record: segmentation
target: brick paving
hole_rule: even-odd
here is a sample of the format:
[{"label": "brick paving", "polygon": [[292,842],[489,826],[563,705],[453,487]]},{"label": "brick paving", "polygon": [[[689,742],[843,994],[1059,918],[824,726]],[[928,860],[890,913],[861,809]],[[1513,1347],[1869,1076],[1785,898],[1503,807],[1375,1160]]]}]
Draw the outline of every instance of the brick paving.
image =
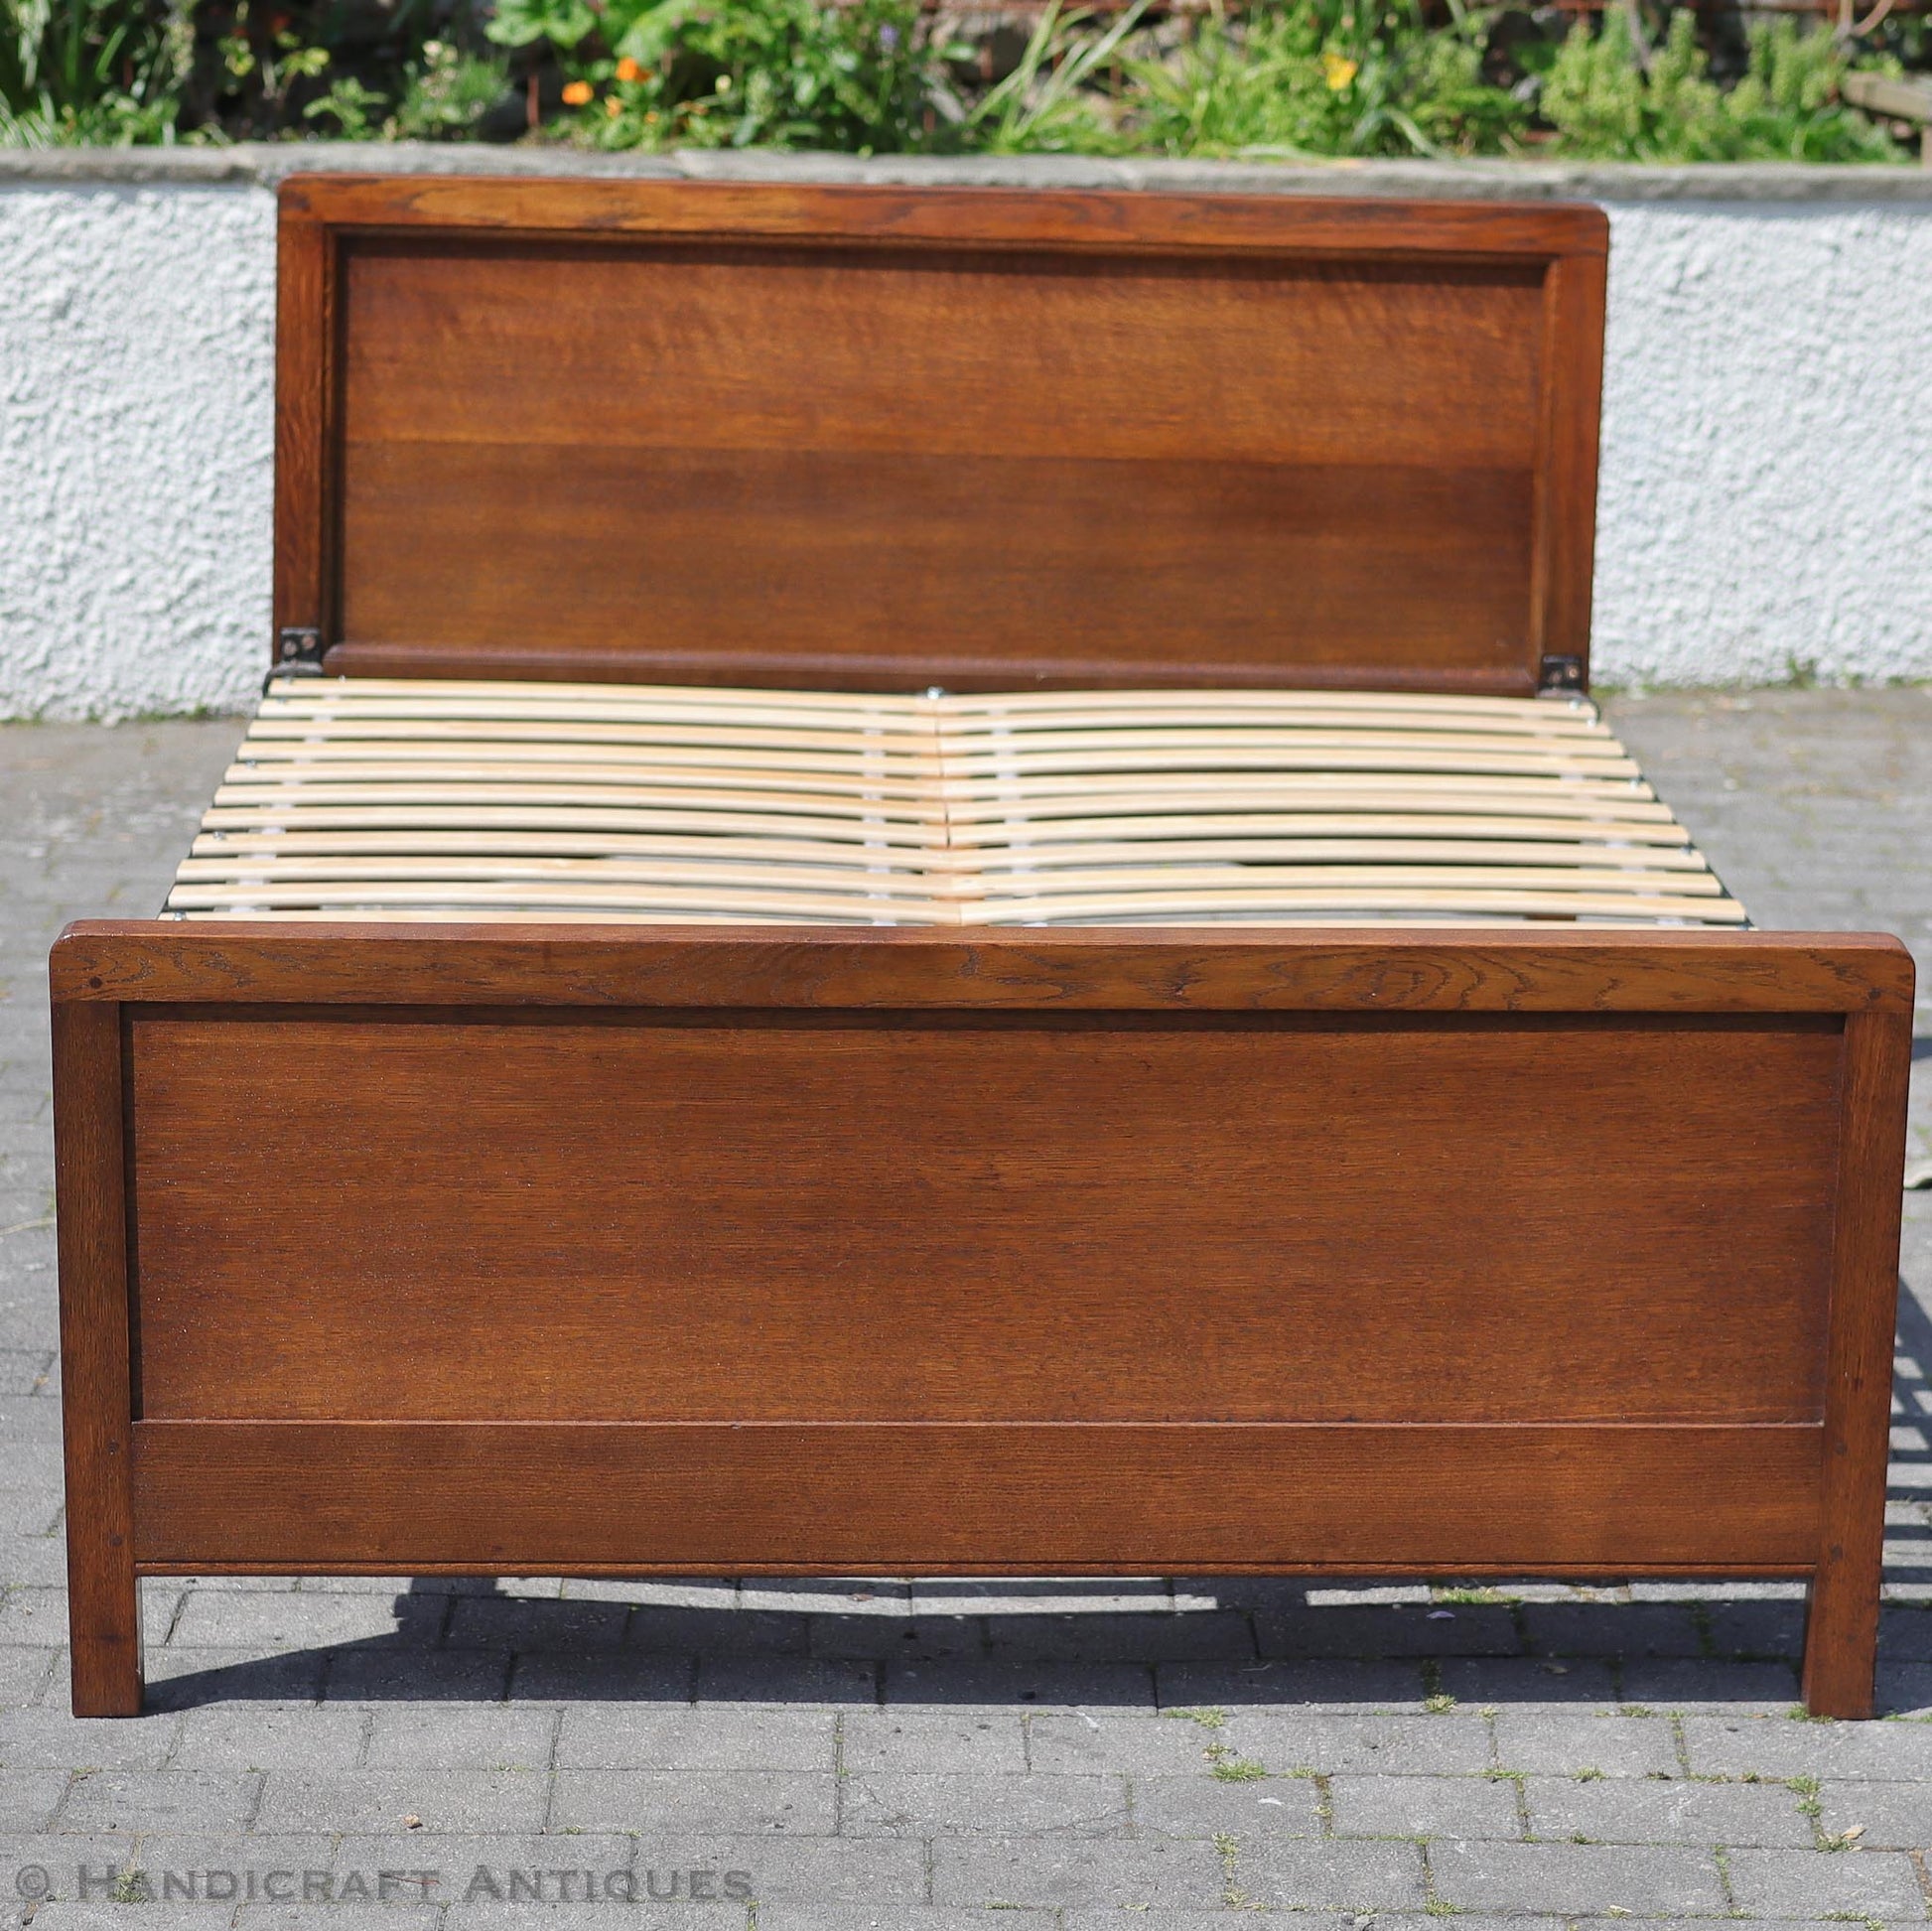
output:
[{"label": "brick paving", "polygon": [[[1832,1725],[1793,1718],[1800,1604],[1784,1586],[1316,1588],[1255,1581],[477,1584],[377,1579],[147,1584],[153,1714],[135,1722],[77,1724],[67,1715],[44,953],[69,915],[151,909],[236,733],[222,723],[0,729],[0,1907],[46,1931],[111,1922],[267,1927],[710,1926],[722,1931],[1219,1930],[1274,1912],[1339,1931],[1459,1916],[1465,1931],[1606,1919],[1920,1923],[1932,1888],[1932,1192],[1909,1194],[1881,1690],[1889,1722]],[[1761,923],[1896,929],[1932,967],[1932,690],[1653,697],[1614,705],[1616,723]],[[1932,1075],[1914,1099],[1914,1156],[1932,1156]],[[17,1901],[44,1868],[56,1897]]]}]

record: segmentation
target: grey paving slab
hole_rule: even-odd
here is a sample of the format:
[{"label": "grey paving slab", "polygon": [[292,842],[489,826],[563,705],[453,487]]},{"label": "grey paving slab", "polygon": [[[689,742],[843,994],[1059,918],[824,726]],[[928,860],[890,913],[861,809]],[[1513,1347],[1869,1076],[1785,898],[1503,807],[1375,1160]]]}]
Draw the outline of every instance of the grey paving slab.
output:
[{"label": "grey paving slab", "polygon": [[54,1827],[58,1832],[79,1834],[243,1830],[256,1816],[263,1780],[258,1771],[164,1770],[88,1771],[74,1775]]},{"label": "grey paving slab", "polygon": [[931,1839],[965,1835],[1118,1837],[1126,1831],[1131,1814],[1126,1778],[1094,1774],[1013,1776],[999,1773],[872,1771],[850,1773],[838,1779],[838,1831],[845,1836]]},{"label": "grey paving slab", "polygon": [[1174,1840],[1105,1841],[1023,1838],[949,1838],[930,1847],[932,1901],[940,1904],[1119,1907],[1162,1913],[1173,1907],[1204,1908],[1221,1902],[1228,1883],[1221,1855],[1210,1845]]},{"label": "grey paving slab", "polygon": [[1828,1918],[1849,1914],[1885,1920],[1922,1921],[1927,1913],[1925,1894],[1912,1861],[1903,1854],[1855,1850],[1839,1853],[1739,1849],[1728,1854],[1727,1864],[1730,1887],[1739,1909],[1760,1916]]},{"label": "grey paving slab", "polygon": [[1168,1711],[1158,1716],[1096,1718],[1074,1713],[1039,1712],[1025,1719],[1025,1760],[1035,1771],[1055,1772],[1112,1770],[1147,1776],[1202,1774],[1209,1768],[1211,1750],[1225,1750],[1226,1714],[1218,1709],[1201,1713],[1205,1721]]},{"label": "grey paving slab", "polygon": [[1131,1785],[1134,1827],[1142,1834],[1210,1840],[1229,1834],[1244,1839],[1256,1835],[1310,1837],[1321,1835],[1321,1791],[1313,1779],[1290,1777],[1226,1780],[1198,1773],[1187,1775],[1133,1778]]},{"label": "grey paving slab", "polygon": [[366,1711],[366,1748],[361,1760],[373,1769],[438,1769],[547,1770],[554,1763],[561,1711],[530,1705],[507,1709],[485,1704],[374,1706]]},{"label": "grey paving slab", "polygon": [[1156,1670],[1158,1701],[1163,1709],[1209,1707],[1297,1707],[1314,1703],[1333,1710],[1421,1711],[1427,1692],[1419,1663],[1408,1659],[1323,1659],[1312,1661],[1275,1658],[1251,1663],[1161,1663]]},{"label": "grey paving slab", "polygon": [[544,1822],[549,1792],[545,1774],[519,1771],[395,1771],[314,1772],[296,1767],[278,1768],[266,1778],[258,1819],[260,1829],[300,1830],[322,1819],[342,1831],[374,1832],[400,1830],[409,1816],[419,1817],[427,1831],[518,1831],[535,1829]]},{"label": "grey paving slab", "polygon": [[1531,1711],[1503,1710],[1495,1718],[1496,1761],[1508,1770],[1543,1773],[1574,1773],[1585,1769],[1625,1776],[1679,1771],[1682,1767],[1671,1724],[1662,1717],[1637,1718],[1604,1713],[1542,1709]]},{"label": "grey paving slab", "polygon": [[[892,1708],[884,1711],[852,1711],[839,1718],[839,1763],[845,1773],[969,1771],[979,1773],[1023,1771],[1029,1766],[1028,1720],[1016,1711],[930,1712]],[[1089,1720],[1039,1717],[1034,1723],[1076,1726],[1085,1735],[1104,1735],[1108,1727]],[[1034,1767],[1042,1770],[1092,1770],[1117,1766],[1089,1761],[1058,1763],[1035,1759]]]},{"label": "grey paving slab", "polygon": [[1616,1912],[1640,1916],[1723,1914],[1728,1907],[1718,1862],[1712,1851],[1650,1845],[1639,1847],[1532,1844],[1445,1840],[1430,1846],[1430,1866],[1438,1897],[1458,1908],[1478,1912],[1537,1912],[1595,1915]]},{"label": "grey paving slab", "polygon": [[1815,1835],[1809,1818],[1800,1810],[1801,1794],[1781,1784],[1704,1783],[1679,1777],[1669,1779],[1616,1777],[1589,1779],[1535,1777],[1524,1779],[1524,1797],[1533,1836],[1543,1839],[1582,1839],[1604,1843],[1665,1843],[1814,1849]]},{"label": "grey paving slab", "polygon": [[1932,1854],[1932,1786],[1919,1782],[1855,1781],[1849,1780],[1824,1783],[1819,1793],[1820,1827],[1829,1837],[1842,1839],[1847,1832],[1857,1832],[1856,1842],[1864,1850],[1890,1849]]},{"label": "grey paving slab", "polygon": [[1408,1775],[1337,1775],[1327,1783],[1333,1830],[1339,1835],[1517,1839],[1523,1835],[1515,1780],[1502,1777]]},{"label": "grey paving slab", "polygon": [[[566,1769],[632,1767],[669,1770],[764,1769],[831,1772],[838,1762],[840,1718],[828,1710],[707,1708],[701,1711],[664,1706],[596,1704],[564,1707],[553,1760]],[[529,1715],[545,1714],[533,1706]]]},{"label": "grey paving slab", "polygon": [[1932,1724],[1904,1722],[1831,1724],[1781,1718],[1734,1718],[1690,1716],[1682,1724],[1691,1769],[1702,1774],[1838,1777],[1855,1776],[1932,1778]]},{"label": "grey paving slab", "polygon": [[1680,1659],[1637,1659],[1623,1665],[1620,1679],[1624,1703],[1674,1712],[1775,1714],[1789,1708],[1798,1696],[1798,1670],[1795,1662],[1771,1660],[1756,1662]]},{"label": "grey paving slab", "polygon": [[1238,1841],[1225,1901],[1257,1903],[1296,1910],[1343,1908],[1357,1913],[1416,1909],[1426,1902],[1426,1884],[1421,1848],[1413,1844],[1389,1842],[1311,1843],[1284,1839],[1256,1838]]},{"label": "grey paving slab", "polygon": [[1242,1757],[1258,1760],[1271,1771],[1311,1770],[1324,1773],[1367,1772],[1398,1774],[1480,1773],[1493,1763],[1489,1724],[1475,1714],[1368,1716],[1340,1715],[1314,1710],[1243,1710],[1231,1714],[1227,1735]]},{"label": "grey paving slab", "polygon": [[835,1829],[837,1785],[831,1769],[815,1772],[756,1770],[715,1771],[564,1770],[555,1774],[551,1821],[558,1829],[684,1831],[699,1833],[827,1835]]},{"label": "grey paving slab", "polygon": [[182,1713],[176,1741],[166,1760],[170,1769],[224,1770],[266,1769],[295,1759],[310,1768],[349,1768],[361,1760],[369,1721],[363,1712],[303,1706],[291,1709],[213,1704]]}]

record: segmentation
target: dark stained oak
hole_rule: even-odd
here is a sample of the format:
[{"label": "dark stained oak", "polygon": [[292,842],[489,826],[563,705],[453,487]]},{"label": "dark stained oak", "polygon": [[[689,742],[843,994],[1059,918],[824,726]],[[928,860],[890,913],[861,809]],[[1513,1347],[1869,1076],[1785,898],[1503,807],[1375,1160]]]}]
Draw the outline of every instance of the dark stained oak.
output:
[{"label": "dark stained oak", "polygon": [[128,1235],[124,1207],[121,1014],[115,1005],[56,1003],[53,1012],[53,1053],[72,1698],[76,1716],[138,1715],[142,1693],[141,1635],[131,1484],[132,1362],[128,1285]]},{"label": "dark stained oak", "polygon": [[139,1425],[136,1463],[144,1567],[367,1563],[384,1570],[656,1568],[695,1573],[1216,1573],[1406,1564],[1412,1571],[1580,1572],[1717,1564],[1753,1574],[1802,1573],[1817,1516],[1817,1428],[1573,1428],[1006,1426],[553,1426],[150,1422]]},{"label": "dark stained oak", "polygon": [[[1804,1694],[1820,1715],[1865,1714],[1871,1692],[1913,964],[1897,940],[1863,934],[1364,928],[939,931],[136,922],[71,925],[52,952],[74,1674],[81,1715],[138,1710],[140,1574],[1150,1572],[1797,1576],[1813,1585]],[[678,183],[300,177],[281,190],[275,621],[318,629],[330,672],[870,688],[1292,686],[1527,694],[1547,653],[1587,661],[1607,221],[1596,208],[1198,196]]]},{"label": "dark stained oak", "polygon": [[1845,1128],[1841,1139],[1824,1435],[1822,1544],[1812,1587],[1803,1668],[1803,1695],[1813,1714],[1853,1719],[1871,1716],[1880,1585],[1911,1032],[1908,1013],[1858,1014],[1846,1022],[1844,1083]]},{"label": "dark stained oak", "polygon": [[136,1009],[130,1059],[145,1416],[157,1419],[816,1421],[1820,1421],[1843,1035],[1836,1020],[1225,1017],[776,1014],[523,1016],[347,1011],[324,1018]]},{"label": "dark stained oak", "polygon": [[319,624],[332,673],[562,676],[882,689],[1313,685],[1527,695],[1546,652],[1587,658],[1605,230],[1599,210],[1244,198],[488,181],[399,184],[307,179],[283,188],[290,268],[277,378],[290,402],[278,497],[279,621]]},{"label": "dark stained oak", "polygon": [[56,942],[49,965],[58,998],[144,1003],[964,1010],[1798,1014],[1911,1011],[1913,955],[1890,935],[1693,931],[1497,930],[1451,937],[1400,928],[1043,930],[951,937],[916,930],[573,927],[517,935],[487,924],[386,929],[354,924],[224,923],[219,928],[148,921],[76,921]]}]

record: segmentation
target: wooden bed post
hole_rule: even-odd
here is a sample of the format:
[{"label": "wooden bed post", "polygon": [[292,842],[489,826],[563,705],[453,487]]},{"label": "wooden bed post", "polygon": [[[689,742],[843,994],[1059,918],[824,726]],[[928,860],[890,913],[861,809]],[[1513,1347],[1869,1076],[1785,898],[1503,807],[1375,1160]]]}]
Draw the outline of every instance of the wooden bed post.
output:
[{"label": "wooden bed post", "polygon": [[1911,1015],[1907,1009],[1850,1013],[1847,1017],[1821,1495],[1821,1548],[1810,1593],[1802,1679],[1802,1698],[1813,1716],[1860,1719],[1872,1715],[1884,1515]]},{"label": "wooden bed post", "polygon": [[80,1717],[138,1716],[143,1695],[139,1590],[134,1565],[131,1453],[133,1417],[127,1260],[120,1005],[109,1001],[65,1001],[57,997],[52,1010],[72,1689],[72,1710]]}]

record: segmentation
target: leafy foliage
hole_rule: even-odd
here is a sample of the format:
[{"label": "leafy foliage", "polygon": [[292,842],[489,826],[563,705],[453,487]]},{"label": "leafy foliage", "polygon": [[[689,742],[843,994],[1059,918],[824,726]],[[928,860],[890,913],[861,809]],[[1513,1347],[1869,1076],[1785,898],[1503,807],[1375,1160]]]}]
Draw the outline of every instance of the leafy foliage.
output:
[{"label": "leafy foliage", "polygon": [[1886,129],[1841,101],[1838,84],[1852,64],[1890,72],[1932,54],[1917,17],[1883,25],[1884,53],[1787,19],[1736,34],[1663,0],[1618,0],[1560,39],[1533,0],[1209,0],[1205,15],[1140,0],[1103,19],[1052,0],[1007,71],[991,71],[916,0],[0,0],[0,145],[102,144],[242,138],[539,139],[603,148],[753,145],[862,152],[1092,153],[1269,157],[1556,154],[1590,161],[1897,161],[1906,153]]}]

